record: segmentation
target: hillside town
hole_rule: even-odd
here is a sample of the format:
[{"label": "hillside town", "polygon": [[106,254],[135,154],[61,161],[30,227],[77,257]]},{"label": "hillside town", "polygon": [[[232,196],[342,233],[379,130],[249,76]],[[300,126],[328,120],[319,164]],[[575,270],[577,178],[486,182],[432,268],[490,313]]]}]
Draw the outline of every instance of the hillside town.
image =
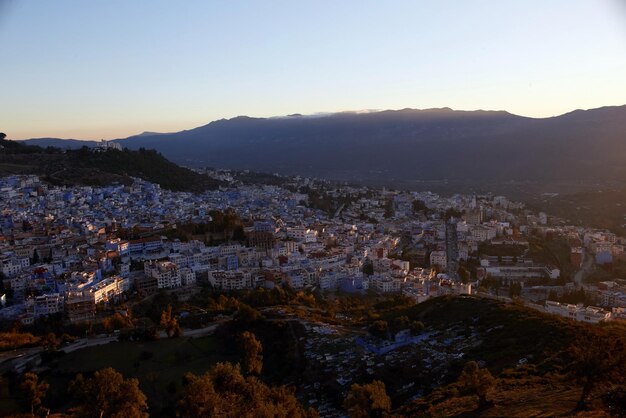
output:
[{"label": "hillside town", "polygon": [[[528,306],[557,315],[593,323],[626,317],[626,281],[617,279],[588,283],[582,279],[599,266],[626,259],[625,239],[607,231],[571,226],[502,196],[480,195],[456,195],[446,198],[429,192],[404,192],[336,184],[308,178],[284,178],[283,185],[242,184],[227,170],[209,170],[207,174],[231,185],[201,194],[172,192],[136,178],[132,186],[75,187],[53,186],[34,176],[11,176],[0,179],[0,263],[3,288],[1,318],[30,325],[44,316],[59,315],[71,323],[98,321],[99,308],[121,301],[138,301],[162,289],[191,293],[201,284],[224,290],[283,286],[327,292],[404,294],[419,303],[435,296],[473,294],[495,298],[522,300]],[[534,254],[531,242],[558,239],[567,243],[567,260]],[[221,229],[200,229],[186,238],[179,233],[184,225],[218,225]],[[564,296],[582,291],[592,304],[566,303]],[[339,203],[329,211],[314,207],[320,198]],[[567,264],[569,278],[564,276],[561,264]]]}]

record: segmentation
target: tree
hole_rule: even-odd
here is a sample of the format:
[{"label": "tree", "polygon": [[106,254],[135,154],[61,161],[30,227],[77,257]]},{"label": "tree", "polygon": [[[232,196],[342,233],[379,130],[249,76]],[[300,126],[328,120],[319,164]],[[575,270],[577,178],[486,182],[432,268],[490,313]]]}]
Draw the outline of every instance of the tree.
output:
[{"label": "tree", "polygon": [[2,132],[0,132],[0,140],[4,140],[6,138],[6,134]]},{"label": "tree", "polygon": [[54,333],[50,332],[41,338],[41,345],[45,348],[50,351],[52,351],[56,350],[60,346],[61,342]]},{"label": "tree", "polygon": [[384,412],[391,410],[391,401],[386,392],[385,385],[382,381],[375,380],[368,384],[361,385],[357,384],[352,385],[343,405],[351,418],[383,417]]},{"label": "tree", "polygon": [[171,304],[168,304],[167,308],[162,312],[160,320],[160,325],[166,333],[168,337],[181,336],[182,332],[177,320],[172,314],[172,308]]},{"label": "tree", "polygon": [[464,266],[460,265],[457,272],[459,276],[462,283],[465,284],[469,283],[471,279],[471,274],[469,270]]},{"label": "tree", "polygon": [[41,407],[42,401],[50,385],[44,381],[39,381],[39,378],[37,374],[33,372],[27,372],[23,375],[20,387],[24,395],[26,401],[30,406],[32,415],[34,416],[36,411]]},{"label": "tree", "polygon": [[417,199],[412,201],[412,208],[414,213],[420,212],[420,211],[425,213],[425,214],[429,211],[428,208],[422,200]]},{"label": "tree", "polygon": [[370,276],[374,274],[374,267],[372,262],[368,260],[369,261],[364,262],[362,269],[363,274]]},{"label": "tree", "polygon": [[241,303],[235,315],[235,319],[240,322],[245,323],[251,323],[256,322],[262,319],[262,315],[259,311],[244,303]]},{"label": "tree", "polygon": [[233,418],[240,417],[290,417],[301,418],[318,416],[314,410],[307,411],[300,405],[292,392],[283,386],[275,387],[270,387],[255,377],[251,376],[247,377],[242,375],[239,366],[228,363],[218,363],[206,373],[200,376],[189,373],[184,376],[184,386],[178,402],[177,415],[182,418],[192,417],[196,418],[215,417]]},{"label": "tree", "polygon": [[401,317],[397,317],[393,320],[392,327],[393,331],[396,332],[401,331],[405,329],[408,329],[410,325],[410,321],[408,317],[406,316],[399,316]]},{"label": "tree", "polygon": [[509,296],[510,298],[519,297],[521,293],[522,287],[520,283],[511,283],[509,287]]},{"label": "tree", "polygon": [[263,364],[263,358],[262,354],[263,350],[261,342],[257,340],[255,334],[245,331],[241,335],[240,341],[243,352],[243,365],[245,373],[251,374],[260,375]]},{"label": "tree", "polygon": [[384,210],[384,218],[388,219],[389,218],[393,217],[395,213],[394,208],[394,203],[392,199],[388,199],[385,201]]},{"label": "tree", "polygon": [[410,323],[410,329],[412,334],[417,334],[424,330],[426,328],[425,327],[424,323],[418,320],[415,320]]},{"label": "tree", "polygon": [[380,338],[386,338],[388,335],[389,327],[387,322],[383,320],[377,320],[369,327],[369,331],[371,334]]},{"label": "tree", "polygon": [[111,368],[106,368],[95,372],[93,379],[84,379],[80,373],[70,385],[70,389],[77,404],[77,417],[98,417],[105,418],[109,417],[140,418],[148,418],[146,397],[139,387],[139,381],[135,379],[124,379],[123,375]]},{"label": "tree", "polygon": [[626,353],[623,340],[594,329],[590,329],[584,334],[578,337],[569,348],[569,355],[572,360],[568,369],[582,386],[582,391],[576,409],[582,410],[586,408],[589,397],[594,388],[599,381],[622,375],[625,371]]},{"label": "tree", "polygon": [[471,361],[466,363],[458,381],[466,391],[478,396],[479,400],[479,409],[491,406],[493,402],[487,400],[487,395],[495,384],[495,380],[488,369],[481,369],[475,361]]}]

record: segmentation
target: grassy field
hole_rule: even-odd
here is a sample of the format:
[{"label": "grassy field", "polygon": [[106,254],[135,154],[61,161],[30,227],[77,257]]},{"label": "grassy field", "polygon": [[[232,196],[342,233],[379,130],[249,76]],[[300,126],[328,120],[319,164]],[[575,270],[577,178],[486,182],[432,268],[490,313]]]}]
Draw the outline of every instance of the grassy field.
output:
[{"label": "grassy field", "polygon": [[51,385],[49,399],[60,407],[67,402],[67,385],[79,372],[88,375],[103,368],[112,367],[127,377],[139,378],[141,388],[148,397],[152,414],[158,415],[164,406],[172,403],[181,387],[183,375],[187,372],[202,374],[218,361],[239,361],[235,356],[229,356],[219,352],[216,339],[212,336],[194,339],[188,338],[165,339],[147,342],[121,342],[87,348],[73,352],[54,360],[49,364],[51,371],[42,375]]}]

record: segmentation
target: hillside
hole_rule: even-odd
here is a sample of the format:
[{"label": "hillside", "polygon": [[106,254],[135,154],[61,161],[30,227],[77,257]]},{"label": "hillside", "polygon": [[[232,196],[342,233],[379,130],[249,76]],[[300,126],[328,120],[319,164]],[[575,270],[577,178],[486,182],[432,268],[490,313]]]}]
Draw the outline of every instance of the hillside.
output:
[{"label": "hillside", "polygon": [[126,150],[121,151],[110,149],[106,151],[98,151],[86,147],[63,150],[52,147],[43,148],[33,145],[25,145],[21,142],[0,140],[0,175],[17,174],[37,174],[53,184],[65,184],[102,185],[114,183],[131,184],[131,177],[137,177],[156,183],[169,190],[199,192],[218,187],[220,183],[216,181],[170,162],[154,150],[141,149],[136,151]]},{"label": "hillside", "polygon": [[[626,411],[622,396],[624,389],[624,326],[617,323],[592,326],[545,314],[517,305],[473,297],[440,297],[415,305],[400,297],[340,296],[332,303],[309,296],[306,308],[295,292],[262,290],[234,295],[241,301],[249,302],[263,312],[247,309],[247,317],[235,309],[233,321],[222,321],[213,335],[205,337],[184,337],[157,341],[143,340],[140,329],[126,330],[135,340],[88,348],[52,356],[42,364],[42,375],[51,385],[50,406],[61,410],[68,400],[66,386],[76,373],[90,374],[103,367],[113,367],[129,377],[136,377],[147,395],[152,414],[172,410],[180,393],[183,375],[189,371],[196,373],[206,370],[219,361],[240,361],[236,337],[246,330],[259,337],[264,349],[262,380],[269,384],[286,384],[292,387],[302,404],[326,405],[339,413],[350,386],[337,382],[343,378],[362,385],[375,380],[383,381],[392,406],[389,417],[414,416],[482,416],[489,417],[608,416],[609,409]],[[364,325],[376,319],[388,321],[391,329],[401,328],[406,321],[418,321],[423,325],[421,341],[378,355],[365,350],[356,340],[364,336]],[[233,314],[233,307],[216,305],[206,293],[183,303],[164,293],[134,308],[134,317],[158,319],[163,308],[171,304],[175,310],[208,309],[211,315]],[[477,396],[458,380],[464,366],[473,360],[494,377],[487,391],[491,405],[477,409]],[[590,374],[594,379],[587,396],[584,411],[577,408],[585,380]],[[327,312],[331,306],[345,319],[340,320]],[[577,347],[592,357],[576,354]],[[617,398],[606,398],[609,393],[617,394]],[[158,380],[150,373],[159,372]]]},{"label": "hillside", "polygon": [[[599,371],[601,361],[586,363],[574,354],[577,346],[593,358],[612,355],[621,356],[616,362],[623,368],[625,355],[623,343],[624,324],[588,325],[545,314],[517,305],[508,305],[490,300],[470,297],[452,298],[447,297],[433,299],[404,310],[393,312],[392,317],[405,315],[410,319],[420,319],[426,326],[426,330],[441,330],[450,343],[444,350],[452,350],[462,346],[463,360],[450,362],[442,375],[430,375],[428,382],[440,377],[442,383],[421,397],[405,404],[396,411],[402,416],[484,416],[488,417],[569,416],[607,416],[607,403],[617,409],[619,404],[601,398],[622,384],[620,375],[612,375],[611,367],[598,374],[584,411],[577,410],[577,403],[581,396],[581,380],[590,370]],[[477,410],[476,396],[468,392],[458,380],[462,366],[466,361],[477,361],[489,370],[494,377],[493,387],[488,391],[492,407]],[[605,342],[621,338],[622,342],[617,344],[618,351],[612,351]],[[626,405],[620,404],[623,412]],[[583,372],[581,366],[588,367]]]}]

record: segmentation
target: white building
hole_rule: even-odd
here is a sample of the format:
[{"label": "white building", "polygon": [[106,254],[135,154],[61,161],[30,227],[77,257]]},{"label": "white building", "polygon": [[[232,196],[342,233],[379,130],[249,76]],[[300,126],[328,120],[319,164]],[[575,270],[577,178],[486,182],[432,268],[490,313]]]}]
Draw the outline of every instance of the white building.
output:
[{"label": "white building", "polygon": [[446,252],[444,251],[433,251],[430,255],[430,265],[432,266],[436,266],[445,267],[447,264],[447,259]]},{"label": "white building", "polygon": [[552,301],[545,301],[545,308],[546,312],[569,318],[578,321],[590,323],[597,323],[611,320],[611,312],[610,312],[598,307],[589,306],[585,307],[581,304],[577,305],[568,304],[564,304]]},{"label": "white building", "polygon": [[182,286],[182,282],[179,270],[176,264],[168,261],[144,262],[144,271],[146,276],[156,278],[157,280],[157,287],[160,289],[168,289],[180,287]]}]

